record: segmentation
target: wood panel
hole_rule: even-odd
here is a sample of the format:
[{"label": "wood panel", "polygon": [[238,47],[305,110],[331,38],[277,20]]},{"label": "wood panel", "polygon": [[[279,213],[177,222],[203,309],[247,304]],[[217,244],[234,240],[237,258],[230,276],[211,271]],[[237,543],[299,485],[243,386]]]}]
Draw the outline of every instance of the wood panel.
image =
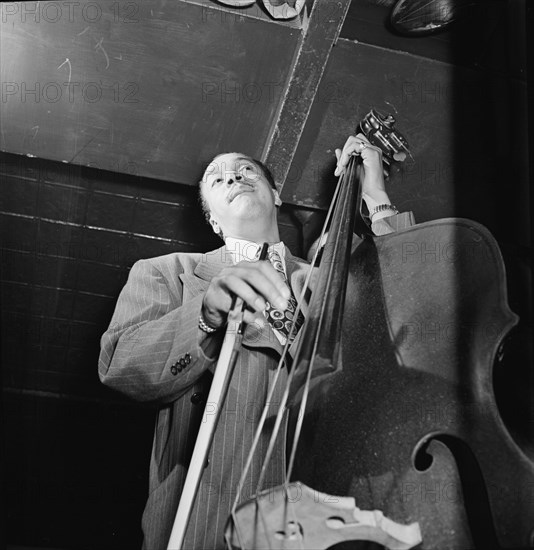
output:
[{"label": "wood panel", "polygon": [[2,3],[1,50],[2,90],[0,150],[188,184],[195,184],[206,161],[223,150],[239,150],[256,156],[260,155],[286,82],[300,30],[262,18],[184,1],[148,0],[142,3],[105,0],[91,5],[51,3]]},{"label": "wood panel", "polygon": [[[414,210],[418,220],[422,221],[455,215],[471,217],[487,225],[492,230],[524,244],[528,244],[528,149],[526,112],[527,106],[526,83],[503,76],[465,68],[368,45],[340,39],[333,52],[284,188],[283,200],[312,208],[327,209],[336,179],[333,175],[335,161],[334,148],[341,147],[360,119],[373,107],[397,117],[397,128],[406,135],[411,147],[412,158],[397,166],[387,186],[398,208]],[[515,213],[514,219],[503,223],[498,211],[505,204],[507,209]],[[504,178],[509,178],[505,194],[500,194]]]}]

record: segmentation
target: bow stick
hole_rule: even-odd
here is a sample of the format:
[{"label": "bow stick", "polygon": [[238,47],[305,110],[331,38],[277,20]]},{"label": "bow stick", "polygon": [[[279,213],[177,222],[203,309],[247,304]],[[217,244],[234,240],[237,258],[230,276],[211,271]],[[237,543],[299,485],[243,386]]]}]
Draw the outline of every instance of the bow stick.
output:
[{"label": "bow stick", "polygon": [[[241,345],[244,330],[243,315],[246,306],[241,299],[236,298],[234,305],[228,315],[227,327],[207,401],[207,403],[216,403],[215,414],[211,415],[205,415],[197,437],[175,519],[168,544],[166,550],[182,550],[184,538],[208,455],[228,390]],[[264,243],[259,258],[260,262],[266,259],[268,247],[268,243]]]}]

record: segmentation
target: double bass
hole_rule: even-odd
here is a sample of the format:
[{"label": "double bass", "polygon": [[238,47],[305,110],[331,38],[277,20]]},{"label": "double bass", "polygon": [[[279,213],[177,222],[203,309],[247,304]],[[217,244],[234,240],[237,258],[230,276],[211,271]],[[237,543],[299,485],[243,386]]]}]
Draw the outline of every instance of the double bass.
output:
[{"label": "double bass", "polygon": [[[505,268],[497,244],[487,229],[472,220],[453,218],[431,221],[380,237],[373,236],[362,219],[361,187],[358,178],[358,157],[353,157],[340,180],[329,218],[328,237],[315,278],[306,322],[303,326],[272,440],[289,412],[289,447],[286,483],[275,490],[261,491],[261,479],[254,499],[233,508],[225,533],[229,547],[255,549],[325,549],[339,542],[344,550],[362,548],[363,541],[393,549],[464,550],[526,549],[534,547],[534,462],[512,439],[497,410],[492,384],[492,370],[499,346],[519,318],[507,306]],[[394,119],[372,110],[359,125],[372,144],[381,148],[387,167],[408,150],[406,139],[394,129]],[[363,237],[356,247],[351,246],[354,228]]]},{"label": "double bass", "polygon": [[[534,548],[534,463],[515,442],[504,425],[495,402],[492,381],[492,368],[503,339],[518,320],[507,305],[504,264],[498,246],[487,229],[471,220],[452,218],[428,222],[384,237],[366,236],[344,266],[347,279],[340,337],[341,349],[339,364],[325,376],[318,374],[315,405],[307,411],[294,473],[303,483],[314,481],[314,488],[335,494],[354,495],[359,507],[376,507],[397,521],[420,521],[423,540],[421,549],[463,549]],[[321,449],[332,449],[327,458]],[[372,116],[375,125],[382,117]]]}]

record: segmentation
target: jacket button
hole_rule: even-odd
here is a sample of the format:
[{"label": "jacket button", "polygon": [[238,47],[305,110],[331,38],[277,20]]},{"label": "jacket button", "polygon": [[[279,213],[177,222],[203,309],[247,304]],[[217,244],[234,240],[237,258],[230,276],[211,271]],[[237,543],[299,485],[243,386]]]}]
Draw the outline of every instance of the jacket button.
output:
[{"label": "jacket button", "polygon": [[179,362],[178,362],[180,366],[184,367],[186,366],[186,362],[184,358],[182,358],[184,357],[180,358]]},{"label": "jacket button", "polygon": [[201,392],[197,392],[193,394],[190,399],[193,404],[199,404],[204,402],[204,396]]},{"label": "jacket button", "polygon": [[189,353],[188,352],[185,356],[185,363],[188,365],[191,361],[191,357]]},{"label": "jacket button", "polygon": [[179,366],[176,367],[177,371],[180,372],[183,370],[183,367],[179,365]]},{"label": "jacket button", "polygon": [[177,375],[178,369],[176,366],[176,365],[173,364],[170,369],[172,374],[175,375]]}]

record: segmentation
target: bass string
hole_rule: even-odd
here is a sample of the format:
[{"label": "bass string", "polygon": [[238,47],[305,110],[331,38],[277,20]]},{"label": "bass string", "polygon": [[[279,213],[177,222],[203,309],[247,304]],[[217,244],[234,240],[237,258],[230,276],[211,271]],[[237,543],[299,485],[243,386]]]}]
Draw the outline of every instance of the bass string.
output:
[{"label": "bass string", "polygon": [[[290,388],[296,372],[296,367],[302,345],[302,337],[295,354],[295,363],[288,376],[281,403],[280,404],[275,423],[258,482],[256,489],[256,496],[260,492],[275,445],[286,410],[286,406],[289,399]],[[308,270],[304,285],[300,295],[297,309],[294,316],[293,323],[297,318],[306,292],[309,286],[314,266],[317,262],[319,251],[319,246],[315,251],[313,259]],[[320,238],[322,239],[326,231],[326,228],[331,219],[339,192],[343,184],[343,177],[336,189],[335,199],[332,201],[325,224]],[[283,364],[290,344],[288,339],[285,344],[279,364]],[[313,356],[307,368],[313,367]],[[286,470],[284,483],[287,483],[288,475]],[[300,329],[305,331],[305,326]],[[303,413],[302,409],[299,413]]]},{"label": "bass string", "polygon": [[[269,412],[270,405],[277,385],[280,379],[280,375],[285,365],[285,358],[289,348],[289,339],[287,339],[273,379],[270,384],[266,401],[261,414],[246,461],[237,486],[236,494],[231,511],[231,515],[238,539],[242,548],[244,548],[243,541],[243,535],[240,530],[236,515],[236,511],[244,485],[245,485],[246,477],[251,467],[252,461],[261,437],[261,434]],[[267,454],[270,456],[274,447],[273,438],[270,439]],[[279,430],[280,421],[273,430],[275,440]],[[298,303],[293,321],[294,322],[300,310],[300,305]],[[255,494],[256,496],[263,482],[261,479],[256,488]],[[260,479],[265,469],[266,461],[265,460],[260,475]],[[283,406],[280,406],[277,416],[277,421],[280,411],[283,411]],[[305,283],[308,283],[308,276]]]},{"label": "bass string", "polygon": [[[281,371],[285,365],[285,360],[291,342],[287,339],[280,358],[275,375],[271,383],[265,405],[253,438],[253,442],[249,451],[238,485],[231,511],[232,522],[241,548],[244,548],[244,538],[237,519],[236,510],[244,484],[260,439],[263,428],[268,415],[270,403],[279,380]],[[318,240],[319,244],[315,251],[307,273],[294,316],[293,324],[298,317],[305,294],[309,286],[313,270],[317,263],[317,259],[328,228],[331,222],[334,210],[346,178],[345,173],[340,176],[320,235]],[[281,427],[286,405],[289,397],[289,392],[296,369],[292,368],[289,374],[281,401],[263,465],[256,488],[254,499],[258,500],[270,459]],[[288,497],[288,483],[290,470],[286,470],[284,481],[286,500],[284,520],[290,512],[296,522],[293,506],[286,505],[292,503]],[[292,448],[291,461],[293,460],[298,440],[296,439]],[[262,520],[265,525],[265,520],[260,506],[257,506]],[[294,356],[298,357],[301,346],[301,341]],[[310,361],[308,368],[310,372],[314,361]],[[227,537],[227,544],[231,549],[231,544]],[[303,412],[301,403],[300,419]],[[303,325],[300,330],[305,330]]]},{"label": "bass string", "polygon": [[[286,479],[286,484],[291,476],[295,460],[297,448],[300,438],[309,392],[309,388],[311,380],[311,374],[313,370],[313,366],[322,326],[324,319],[324,311],[327,305],[327,297],[324,293],[318,323],[318,327],[316,331],[313,348],[313,352],[307,368],[305,386],[304,385],[303,396],[299,408],[297,423],[290,457],[287,470]],[[351,157],[347,171],[341,177],[341,185],[344,191],[348,191],[348,187],[354,178],[355,168],[356,164],[355,157]],[[331,269],[329,275],[327,287],[330,285],[331,278],[333,273],[333,269]],[[335,245],[335,249],[332,255],[334,255],[338,248],[338,241],[336,238]]]},{"label": "bass string", "polygon": [[[243,541],[244,537],[240,529],[239,522],[237,521],[236,510],[245,483],[246,477],[251,466],[253,457],[261,437],[261,433],[268,415],[270,404],[280,377],[280,374],[285,364],[284,361],[289,348],[289,338],[285,345],[274,377],[271,383],[264,407],[256,429],[251,447],[237,487],[236,494],[231,511],[231,515],[239,543],[241,548],[245,548]],[[287,397],[285,393],[278,410],[275,424],[262,467],[259,480],[255,490],[255,499],[257,501],[270,458],[274,449],[276,438],[280,430],[285,410],[285,402],[287,402]],[[260,514],[260,518],[265,527],[265,532],[269,533],[267,523],[261,511],[261,507],[258,506]],[[301,305],[297,305],[295,316],[296,320]]]}]

